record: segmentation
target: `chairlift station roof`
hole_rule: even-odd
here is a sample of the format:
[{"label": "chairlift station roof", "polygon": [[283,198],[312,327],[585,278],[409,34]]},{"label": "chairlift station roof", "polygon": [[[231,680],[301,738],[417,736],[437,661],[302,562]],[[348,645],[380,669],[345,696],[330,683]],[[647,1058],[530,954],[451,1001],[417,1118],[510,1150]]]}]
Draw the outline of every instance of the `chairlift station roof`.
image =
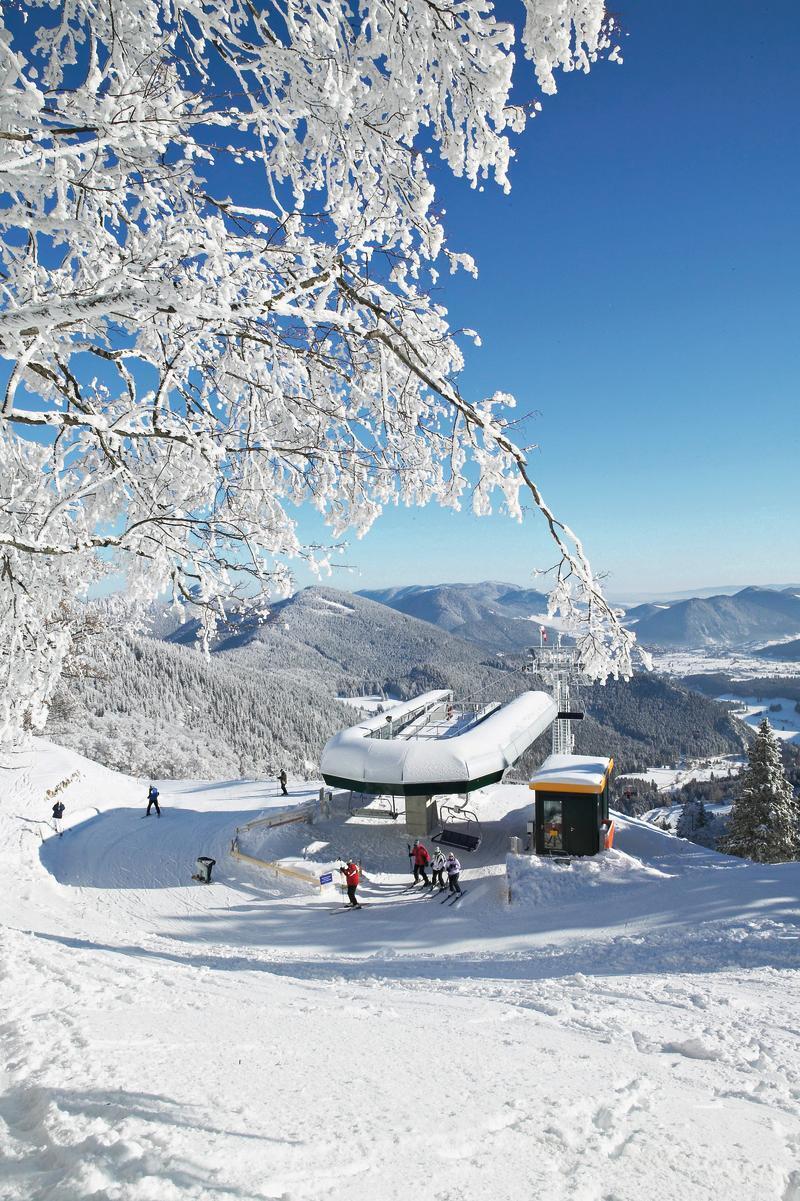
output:
[{"label": "chairlift station roof", "polygon": [[367,794],[434,795],[455,792],[470,792],[500,780],[504,772],[555,720],[558,708],[552,697],[541,691],[528,691],[504,705],[458,706],[449,690],[436,690],[394,706],[385,713],[371,716],[331,737],[323,751],[321,761],[322,776],[327,784]]},{"label": "chairlift station roof", "polygon": [[613,766],[613,760],[608,758],[569,754],[551,754],[542,764],[529,784],[530,789],[551,792],[590,793],[600,794],[604,789]]}]

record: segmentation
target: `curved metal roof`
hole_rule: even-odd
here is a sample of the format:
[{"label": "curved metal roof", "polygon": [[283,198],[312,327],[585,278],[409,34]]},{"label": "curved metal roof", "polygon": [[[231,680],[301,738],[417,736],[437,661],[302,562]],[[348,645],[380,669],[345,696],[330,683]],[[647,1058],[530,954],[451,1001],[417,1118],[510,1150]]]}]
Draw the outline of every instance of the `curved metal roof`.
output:
[{"label": "curved metal roof", "polygon": [[448,703],[452,696],[447,690],[427,693],[409,702],[393,707],[389,713],[376,715],[334,735],[324,747],[321,763],[323,777],[328,784],[368,793],[388,793],[396,795],[432,795],[450,792],[469,792],[500,779],[505,771],[555,719],[558,710],[554,701],[547,693],[528,691],[479,720],[463,733],[431,737],[415,735],[413,721],[409,726],[409,735],[382,737],[389,726],[394,728],[420,708]]}]

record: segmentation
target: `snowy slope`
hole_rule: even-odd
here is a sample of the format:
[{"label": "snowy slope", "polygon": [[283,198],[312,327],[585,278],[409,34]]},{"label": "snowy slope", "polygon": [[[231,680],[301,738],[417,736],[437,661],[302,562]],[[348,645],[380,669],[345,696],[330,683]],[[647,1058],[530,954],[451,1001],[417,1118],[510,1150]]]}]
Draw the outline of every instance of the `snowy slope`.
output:
[{"label": "snowy slope", "polygon": [[781,741],[800,743],[800,714],[793,699],[777,697],[770,697],[766,702],[755,697],[741,697],[730,694],[725,694],[717,699],[724,701],[735,702],[742,706],[741,712],[736,715],[755,731],[764,718],[768,719],[775,735]]},{"label": "snowy slope", "polygon": [[[434,1201],[492,1201],[798,1200],[800,1192],[800,1056],[797,1046],[800,865],[752,866],[664,835],[645,823],[621,819],[614,852],[568,868],[531,863],[528,882],[507,905],[503,869],[508,832],[524,824],[527,789],[499,786],[479,801],[485,837],[477,857],[465,861],[465,899],[455,908],[405,887],[406,838],[394,825],[331,822],[251,834],[253,853],[306,855],[322,863],[348,850],[364,858],[366,909],[352,913],[302,887],[298,891],[226,854],[233,829],[280,802],[266,785],[243,782],[161,784],[164,817],[142,820],[145,787],[44,742],[0,768],[0,869],[8,886],[0,894],[3,1059],[0,1081],[0,1195],[4,1201],[171,1201],[184,1198],[399,1199],[419,1187]],[[61,795],[75,824],[63,837],[41,840],[36,822],[51,810],[44,793],[66,779]],[[188,879],[198,852],[217,857],[216,883],[205,889]],[[292,804],[317,790],[289,781]]]},{"label": "snowy slope", "polygon": [[627,779],[644,779],[656,785],[659,792],[666,793],[677,791],[690,782],[707,782],[713,778],[720,779],[739,775],[748,760],[743,756],[725,755],[727,756],[713,756],[676,767],[654,767],[634,773],[616,775],[615,779],[618,784]]}]

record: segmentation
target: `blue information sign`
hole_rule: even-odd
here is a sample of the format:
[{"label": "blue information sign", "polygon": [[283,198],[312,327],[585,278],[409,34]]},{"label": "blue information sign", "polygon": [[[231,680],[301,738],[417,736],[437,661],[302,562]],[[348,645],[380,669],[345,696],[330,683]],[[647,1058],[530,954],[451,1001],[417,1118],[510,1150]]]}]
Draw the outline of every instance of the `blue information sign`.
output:
[{"label": "blue information sign", "polygon": [[320,875],[319,879],[320,885],[331,883],[333,879],[333,872],[329,872],[324,874]]}]

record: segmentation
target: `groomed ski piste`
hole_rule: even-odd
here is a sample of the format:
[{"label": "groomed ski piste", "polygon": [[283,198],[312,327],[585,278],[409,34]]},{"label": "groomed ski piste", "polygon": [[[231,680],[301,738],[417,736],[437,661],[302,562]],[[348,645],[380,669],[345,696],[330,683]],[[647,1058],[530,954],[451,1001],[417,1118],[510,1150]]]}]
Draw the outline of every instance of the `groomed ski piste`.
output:
[{"label": "groomed ski piste", "polygon": [[[519,832],[533,795],[523,786],[492,785],[479,796],[484,839],[474,856],[461,855],[466,896],[453,907],[408,886],[406,834],[395,826],[342,818],[249,831],[247,847],[256,856],[324,865],[347,853],[364,862],[363,909],[331,919],[342,898],[278,879],[229,855],[232,833],[263,813],[316,798],[319,781],[289,781],[289,799],[275,797],[273,786],[238,781],[159,783],[164,816],[144,819],[146,782],[128,779],[42,740],[4,760],[0,773],[2,1056],[0,1107],[0,1195],[4,1201],[219,1201],[392,1199],[421,1194],[431,1201],[730,1201],[800,1201],[800,1052],[797,1039],[800,954],[800,864],[763,867],[715,854],[636,821],[618,817],[615,849],[565,867],[526,857],[511,860],[511,904],[504,870],[508,833]],[[59,839],[48,827],[50,791],[62,782],[66,833]],[[190,880],[199,853],[217,859],[211,886]]]}]

